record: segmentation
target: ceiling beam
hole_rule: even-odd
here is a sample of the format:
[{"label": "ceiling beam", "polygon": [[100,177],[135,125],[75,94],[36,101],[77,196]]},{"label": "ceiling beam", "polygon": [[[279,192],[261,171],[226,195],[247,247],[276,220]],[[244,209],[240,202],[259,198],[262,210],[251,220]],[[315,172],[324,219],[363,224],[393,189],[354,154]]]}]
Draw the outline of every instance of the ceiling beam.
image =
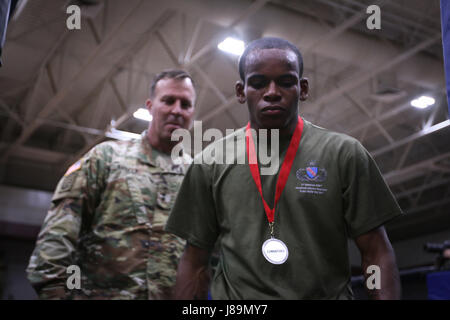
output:
[{"label": "ceiling beam", "polygon": [[[358,132],[365,129],[369,126],[374,124],[378,121],[379,122],[389,119],[398,115],[398,114],[411,109],[411,105],[409,99],[408,101],[403,103],[398,106],[393,108],[389,111],[378,114],[374,117],[367,121],[355,126],[348,131],[346,133],[353,136]],[[446,92],[443,87],[438,90],[436,90],[435,94],[440,94],[442,91],[443,95]]]},{"label": "ceiling beam", "polygon": [[[344,85],[332,91],[328,94],[323,96],[316,101],[310,104],[306,103],[305,107],[309,109],[315,108],[321,105],[354,88],[382,72],[391,68],[438,41],[441,37],[440,33],[429,39],[389,60],[383,66],[366,71],[354,77]],[[184,66],[188,67],[196,61],[201,56],[212,50],[217,44],[217,40],[215,36],[208,44],[198,51],[196,55]],[[393,141],[392,137],[385,131],[379,123],[379,117],[374,117],[370,122],[376,125],[391,144]],[[208,117],[215,116],[226,110],[232,104],[228,100],[225,106],[223,103],[219,108],[207,115]],[[254,3],[255,7],[248,9],[252,14],[262,7],[266,1],[262,1],[258,6]],[[345,23],[341,26],[342,32],[352,26]],[[361,13],[359,13],[352,17],[352,22],[358,18]],[[314,47],[318,46],[321,42],[317,42],[312,45]],[[334,35],[338,35],[340,33],[331,33]],[[328,39],[328,36],[324,36],[325,40]],[[381,5],[386,1],[380,1]]]},{"label": "ceiling beam", "polygon": [[[254,14],[266,4],[270,0],[256,0],[233,21],[226,29],[231,30],[232,29],[247,19]],[[186,63],[185,68],[189,67],[189,65],[194,63],[199,60],[199,59],[213,50],[216,49],[217,45],[220,40],[221,33],[215,36],[204,46],[195,53],[190,60]]]},{"label": "ceiling beam", "polygon": [[[120,60],[116,65],[105,77],[97,87],[98,90],[100,85],[110,81],[116,74],[118,69],[129,61],[130,57],[135,55],[150,42],[149,37],[155,34],[156,31],[161,28],[162,25],[170,20],[170,18],[174,16],[175,11],[171,10],[166,10],[150,28],[145,31]],[[116,129],[130,118],[135,110],[131,110],[127,107],[127,111],[122,114],[113,124],[109,124],[97,137],[83,148],[75,155],[69,157],[62,167],[65,169],[75,161],[85,154],[89,150],[104,139],[107,133],[114,129]],[[119,99],[122,95],[118,94],[117,98],[123,102],[123,98]],[[122,105],[122,108],[127,106]]]},{"label": "ceiling beam", "polygon": [[[99,83],[88,93],[86,97],[75,111],[80,114],[89,106],[91,100],[102,93],[103,89],[108,82],[116,76],[121,69],[127,64],[129,60],[139,52],[143,48],[147,45],[152,44],[151,38],[157,30],[174,16],[175,11],[171,10],[166,10],[157,20],[154,24],[149,27],[128,50],[121,58],[111,69]],[[147,73],[141,73],[142,76]]]},{"label": "ceiling beam", "polygon": [[35,75],[32,77],[34,85],[28,89],[26,94],[23,100],[24,101],[24,105],[22,109],[24,113],[24,117],[25,121],[29,120],[31,112],[30,111],[32,110],[31,105],[35,100],[36,95],[39,87],[40,87],[42,79],[46,71],[47,66],[58,51],[62,45],[66,40],[69,34],[69,30],[65,27],[64,30],[54,44],[43,60]]},{"label": "ceiling beam", "polygon": [[[191,65],[195,70],[202,78],[207,87],[209,87],[218,97],[222,104],[226,104],[227,103],[227,99],[226,97],[221,91],[214,83],[210,77],[199,67],[195,64],[191,64]],[[229,112],[228,108],[225,108],[224,110],[233,122],[236,127],[238,123],[234,116]],[[203,120],[201,121],[207,121],[205,120],[201,119]]]},{"label": "ceiling beam", "polygon": [[422,192],[422,191],[443,185],[450,185],[450,179],[439,179],[441,180],[436,180],[426,184],[424,184],[418,187],[409,189],[395,194],[396,199],[400,199],[408,196],[415,193]]},{"label": "ceiling beam", "polygon": [[397,148],[406,144],[417,140],[425,136],[448,127],[450,126],[450,120],[446,120],[428,128],[422,129],[422,130],[402,139],[396,141],[384,147],[378,149],[370,153],[374,157],[380,156],[380,155]]},{"label": "ceiling beam", "polygon": [[215,116],[223,112],[229,108],[232,104],[237,102],[236,97],[234,93],[227,97],[225,101],[220,104],[219,106],[215,107],[209,112],[205,115],[201,117],[201,120],[206,123],[208,121]]},{"label": "ceiling beam", "polygon": [[436,163],[443,160],[450,158],[450,152],[446,152],[448,153],[441,154],[420,162],[399,170],[394,170],[387,173],[383,174],[385,180],[390,186],[402,183],[430,172],[431,166]]},{"label": "ceiling beam", "polygon": [[60,169],[64,170],[72,164],[77,160],[81,158],[84,154],[96,145],[103,141],[108,132],[109,132],[113,129],[118,128],[132,116],[133,110],[129,110],[129,111],[121,115],[114,123],[109,125],[94,139],[74,155],[69,156]]},{"label": "ceiling beam", "polygon": [[[390,144],[394,143],[394,139],[392,137],[387,131],[381,124],[379,120],[378,120],[371,114],[366,106],[355,98],[354,98],[348,93],[343,93],[343,96],[349,100],[353,106],[354,106],[360,110],[364,113],[370,118],[373,118],[376,126],[381,133],[386,139]],[[317,118],[315,122],[317,121],[320,116],[320,114],[319,113]],[[337,83],[334,85],[338,87]]]},{"label": "ceiling beam", "polygon": [[172,61],[175,67],[179,68],[180,67],[180,63],[174,52],[167,42],[165,38],[158,29],[157,31],[156,29],[155,34],[156,36],[160,42],[163,46],[168,55]]},{"label": "ceiling beam", "polygon": [[[330,32],[326,33],[324,36],[320,37],[308,46],[303,50],[303,54],[306,54],[312,51],[318,47],[322,44],[330,41],[338,36],[350,28],[363,20],[367,15],[365,8],[358,12],[357,12],[343,23],[337,26],[332,28]],[[378,1],[374,1],[374,5],[382,6],[386,4],[386,0],[382,0]]]},{"label": "ceiling beam", "polygon": [[[86,134],[94,135],[98,135],[102,133],[102,130],[96,129],[94,128],[81,126],[75,123],[74,122],[73,120],[68,123],[49,119],[50,118],[41,118],[43,119],[39,119],[42,123],[43,124],[51,126],[65,129],[75,131]],[[27,125],[20,119],[18,114],[12,112],[8,112],[8,113],[12,118],[17,119],[18,122],[23,126]],[[7,108],[7,105],[3,103],[1,99],[0,100],[0,107],[5,108]],[[5,147],[7,146],[2,146]]]},{"label": "ceiling beam", "polygon": [[11,111],[11,109],[6,103],[3,99],[0,98],[0,108],[4,110],[10,117],[22,127],[26,126],[25,125],[24,121],[20,118],[20,116],[15,113]]},{"label": "ceiling beam", "polygon": [[450,203],[450,199],[449,198],[436,201],[434,201],[417,207],[413,209],[405,211],[409,214],[413,214],[419,212],[428,210],[432,209],[436,207],[442,206],[447,204]]},{"label": "ceiling beam", "polygon": [[198,37],[200,33],[203,22],[203,19],[199,18],[197,22],[195,27],[187,50],[183,61],[183,64],[186,64],[191,58],[193,50],[194,49],[197,42]]},{"label": "ceiling beam", "polygon": [[34,132],[41,124],[41,121],[36,119],[42,118],[46,118],[54,109],[58,107],[75,85],[84,79],[86,71],[90,71],[95,61],[105,48],[109,46],[111,42],[115,41],[117,35],[124,27],[128,21],[134,14],[137,8],[140,7],[144,0],[139,0],[121,20],[118,24],[102,41],[94,50],[73,78],[50,99],[47,103],[38,113],[35,120],[32,121],[22,132],[18,138],[4,153],[0,160],[0,162],[5,162],[12,150],[18,146],[22,145]]},{"label": "ceiling beam", "polygon": [[315,101],[309,104],[306,102],[304,106],[310,110],[314,110],[321,105],[330,102],[334,100],[344,93],[357,87],[377,75],[387,70],[391,69],[395,66],[411,57],[424,49],[437,42],[441,39],[441,33],[439,33],[431,37],[415,46],[388,60],[382,65],[380,65],[370,70],[366,70],[346,81],[344,85],[338,88],[333,90],[327,94],[322,96]]},{"label": "ceiling beam", "polygon": [[[67,154],[60,152],[38,148],[26,146],[20,146],[14,150],[14,151],[10,156],[27,159],[34,161],[57,164],[67,157]],[[3,143],[0,143],[0,149],[7,147],[7,144]]]}]

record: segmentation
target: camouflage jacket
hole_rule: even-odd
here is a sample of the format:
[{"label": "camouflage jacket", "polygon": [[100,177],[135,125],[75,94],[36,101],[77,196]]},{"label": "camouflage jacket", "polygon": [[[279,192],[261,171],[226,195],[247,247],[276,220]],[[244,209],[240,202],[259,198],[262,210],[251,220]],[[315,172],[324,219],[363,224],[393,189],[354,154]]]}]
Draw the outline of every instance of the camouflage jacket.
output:
[{"label": "camouflage jacket", "polygon": [[[124,142],[112,141],[101,143],[95,147],[69,169],[59,183],[53,196],[51,207],[45,219],[27,269],[28,278],[38,293],[40,298],[86,299],[168,299],[175,282],[178,261],[184,248],[184,241],[171,234],[165,233],[163,229],[190,159],[186,154],[176,160],[184,160],[175,165],[170,156],[152,149],[144,131],[142,139]],[[81,272],[80,288],[69,289],[67,285],[70,275],[66,267],[71,265],[77,265]]]}]

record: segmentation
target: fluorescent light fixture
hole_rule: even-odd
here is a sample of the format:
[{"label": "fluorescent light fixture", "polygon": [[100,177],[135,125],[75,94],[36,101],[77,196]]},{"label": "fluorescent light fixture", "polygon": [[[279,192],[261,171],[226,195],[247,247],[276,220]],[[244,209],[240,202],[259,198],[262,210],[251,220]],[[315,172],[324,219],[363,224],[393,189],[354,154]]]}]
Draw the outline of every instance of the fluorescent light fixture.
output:
[{"label": "fluorescent light fixture", "polygon": [[424,109],[432,105],[434,105],[435,101],[435,99],[431,97],[427,96],[422,96],[418,98],[411,101],[411,106],[416,107],[414,108]]},{"label": "fluorescent light fixture", "polygon": [[244,42],[240,40],[231,37],[227,37],[225,40],[218,44],[218,48],[223,51],[234,54],[235,55],[240,55],[244,52],[245,46]]},{"label": "fluorescent light fixture", "polygon": [[152,115],[150,114],[149,113],[147,109],[143,108],[140,108],[132,114],[136,118],[147,121],[152,121]]},{"label": "fluorescent light fixture", "polygon": [[142,135],[130,132],[118,130],[114,128],[111,128],[111,130],[105,134],[107,137],[112,138],[118,140],[127,141],[135,139],[139,139],[141,136]]}]

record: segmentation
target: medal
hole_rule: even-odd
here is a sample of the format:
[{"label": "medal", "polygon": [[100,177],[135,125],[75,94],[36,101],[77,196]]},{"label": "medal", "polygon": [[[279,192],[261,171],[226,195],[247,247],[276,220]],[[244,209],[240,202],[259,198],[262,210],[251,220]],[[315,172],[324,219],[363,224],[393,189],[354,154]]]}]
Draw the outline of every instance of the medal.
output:
[{"label": "medal", "polygon": [[275,264],[283,264],[287,260],[289,252],[287,247],[284,242],[278,239],[274,238],[273,226],[273,222],[269,223],[271,238],[265,241],[262,246],[262,251],[263,255],[270,263]]},{"label": "medal", "polygon": [[264,257],[272,264],[283,264],[287,259],[289,254],[288,249],[284,242],[275,238],[273,230],[275,209],[288,178],[297,150],[299,146],[303,129],[303,120],[299,116],[297,125],[291,140],[277,180],[275,196],[274,207],[270,209],[264,198],[262,191],[262,187],[254,143],[252,135],[250,131],[250,121],[247,125],[246,130],[246,143],[248,160],[251,173],[262,199],[264,208],[269,224],[271,238],[265,241],[262,246],[262,252]]},{"label": "medal", "polygon": [[287,260],[288,256],[288,249],[286,245],[280,240],[273,238],[272,238],[265,241],[262,247],[262,251],[263,255],[270,263],[275,264],[282,264]]}]

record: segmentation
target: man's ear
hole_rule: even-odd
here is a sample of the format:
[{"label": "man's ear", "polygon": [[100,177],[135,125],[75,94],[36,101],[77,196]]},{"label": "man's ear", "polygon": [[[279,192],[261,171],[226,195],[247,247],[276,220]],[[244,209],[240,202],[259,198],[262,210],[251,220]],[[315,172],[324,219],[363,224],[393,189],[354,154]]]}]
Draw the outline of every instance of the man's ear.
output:
[{"label": "man's ear", "polygon": [[236,95],[238,99],[239,103],[243,104],[247,101],[246,100],[244,89],[244,85],[242,81],[237,81],[235,87]]},{"label": "man's ear", "polygon": [[300,79],[300,90],[301,88],[300,95],[300,101],[304,101],[307,100],[309,91],[309,85],[308,80],[307,78],[304,78]]},{"label": "man's ear", "polygon": [[147,99],[146,102],[146,107],[149,113],[151,113],[152,103],[153,102],[149,99]]}]

